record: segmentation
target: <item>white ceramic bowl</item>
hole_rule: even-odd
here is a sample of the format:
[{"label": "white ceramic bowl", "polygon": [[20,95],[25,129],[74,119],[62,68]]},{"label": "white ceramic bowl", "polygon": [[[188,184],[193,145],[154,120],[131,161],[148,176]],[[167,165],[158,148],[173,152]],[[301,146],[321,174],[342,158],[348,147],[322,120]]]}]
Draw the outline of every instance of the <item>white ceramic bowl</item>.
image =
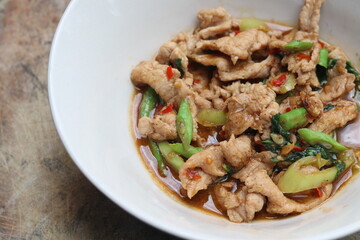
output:
[{"label": "white ceramic bowl", "polygon": [[[180,1],[158,0],[73,0],[66,11],[59,25],[52,47],[49,68],[49,94],[54,119],[61,138],[73,160],[83,172],[99,189],[120,206],[140,219],[164,231],[189,239],[288,239],[331,239],[343,236],[360,229],[360,181],[356,179],[322,206],[296,217],[274,221],[262,221],[246,224],[234,224],[225,219],[205,214],[191,209],[175,201],[161,190],[154,182],[139,156],[132,138],[130,120],[133,89],[129,77],[132,68],[140,61],[152,58],[161,44],[168,40],[179,31],[192,29],[196,23],[196,12],[201,9],[219,6],[223,6],[232,14],[239,17],[254,16],[265,19],[273,19],[295,25],[303,0],[240,0],[184,0]],[[339,1],[335,0],[327,0],[323,7],[320,27],[322,37],[330,42],[342,46],[351,59],[358,65],[357,51],[360,41],[359,27],[360,19],[360,3],[356,0]]]}]

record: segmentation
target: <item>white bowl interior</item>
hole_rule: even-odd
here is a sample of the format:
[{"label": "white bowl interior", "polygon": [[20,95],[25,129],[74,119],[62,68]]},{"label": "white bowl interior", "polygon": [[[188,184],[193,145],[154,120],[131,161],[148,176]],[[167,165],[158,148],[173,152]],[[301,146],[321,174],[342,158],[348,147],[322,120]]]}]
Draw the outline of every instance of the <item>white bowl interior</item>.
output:
[{"label": "white bowl interior", "polygon": [[[264,19],[274,19],[278,21],[295,25],[297,21],[297,15],[304,1],[298,0],[245,0],[239,1],[221,0],[187,0],[177,1],[155,0],[150,1],[132,0],[73,0],[61,21],[54,40],[49,67],[49,89],[51,106],[55,122],[60,135],[69,153],[78,166],[95,185],[116,203],[137,217],[154,226],[182,237],[194,239],[313,239],[330,239],[348,234],[360,228],[360,209],[357,205],[360,200],[360,182],[358,178],[320,207],[296,217],[275,221],[262,221],[246,224],[235,224],[224,219],[193,210],[175,201],[161,190],[154,182],[139,156],[132,138],[130,118],[133,89],[129,78],[131,70],[140,60],[152,59],[160,45],[182,30],[190,30],[196,25],[196,13],[201,9],[219,6],[223,6],[232,14],[239,17],[254,16]],[[360,4],[355,0],[340,1],[327,0],[323,7],[320,27],[322,37],[332,43],[340,45],[357,66],[358,64],[357,47],[360,40],[357,23],[360,23]]]}]

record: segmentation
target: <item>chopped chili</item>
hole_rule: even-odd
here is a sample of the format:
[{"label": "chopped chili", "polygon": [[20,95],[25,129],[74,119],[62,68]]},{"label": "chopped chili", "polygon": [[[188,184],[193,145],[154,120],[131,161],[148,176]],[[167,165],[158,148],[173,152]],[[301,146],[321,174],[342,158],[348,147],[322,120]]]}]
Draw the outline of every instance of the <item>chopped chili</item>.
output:
[{"label": "chopped chili", "polygon": [[282,74],[280,77],[275,80],[272,81],[273,86],[278,87],[285,83],[287,79],[287,75],[286,74]]},{"label": "chopped chili", "polygon": [[291,150],[294,151],[302,151],[306,149],[304,147],[300,147],[295,145],[293,149]]},{"label": "chopped chili", "polygon": [[225,131],[221,130],[219,133],[219,136],[225,136]]},{"label": "chopped chili", "polygon": [[282,51],[278,48],[273,48],[269,50],[269,54],[276,54]]},{"label": "chopped chili", "polygon": [[323,41],[318,41],[318,42],[321,46],[323,49],[325,47],[325,43],[321,42]]},{"label": "chopped chili", "polygon": [[323,195],[323,193],[321,189],[322,188],[316,188],[317,194],[320,199]]},{"label": "chopped chili", "polygon": [[292,110],[289,106],[288,108],[286,108],[285,112],[290,112]]},{"label": "chopped chili", "polygon": [[174,76],[174,74],[171,66],[168,66],[167,69],[166,73],[168,81],[169,80]]},{"label": "chopped chili", "polygon": [[260,151],[266,151],[266,149],[262,142],[258,140],[259,141],[254,141],[256,142],[254,143],[260,147]]},{"label": "chopped chili", "polygon": [[169,104],[163,111],[162,109],[162,114],[168,113],[173,111],[173,104]]},{"label": "chopped chili", "polygon": [[309,60],[311,59],[311,56],[309,54],[299,53],[300,54],[296,54],[298,55],[296,56],[298,60],[306,59]]},{"label": "chopped chili", "polygon": [[190,180],[199,180],[201,179],[201,175],[199,175],[198,171],[197,171],[193,169],[189,169],[188,167],[184,173],[185,176]]},{"label": "chopped chili", "polygon": [[234,30],[235,35],[239,34],[241,31],[239,30]]},{"label": "chopped chili", "polygon": [[201,81],[200,79],[195,79],[194,82],[194,84],[198,84],[202,82]]}]

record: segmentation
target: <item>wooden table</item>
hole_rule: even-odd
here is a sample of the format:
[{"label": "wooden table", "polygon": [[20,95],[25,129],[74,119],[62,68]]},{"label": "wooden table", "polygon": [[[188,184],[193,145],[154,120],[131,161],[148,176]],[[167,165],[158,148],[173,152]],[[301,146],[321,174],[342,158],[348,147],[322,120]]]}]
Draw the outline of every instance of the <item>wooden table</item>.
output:
[{"label": "wooden table", "polygon": [[[47,88],[47,74],[48,58],[54,32],[61,16],[70,0],[0,0],[0,134],[0,239],[131,239],[178,239],[153,228],[134,218],[109,200],[92,185],[77,168],[69,157],[58,136],[51,115],[48,101]],[[360,234],[356,234],[344,239],[360,239]]]}]

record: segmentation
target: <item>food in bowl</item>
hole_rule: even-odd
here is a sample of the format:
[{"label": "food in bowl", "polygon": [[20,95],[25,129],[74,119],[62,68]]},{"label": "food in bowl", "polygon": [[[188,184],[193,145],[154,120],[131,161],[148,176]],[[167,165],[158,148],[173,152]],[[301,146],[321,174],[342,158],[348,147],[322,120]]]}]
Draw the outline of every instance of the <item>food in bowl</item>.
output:
[{"label": "food in bowl", "polygon": [[359,117],[358,105],[351,98],[357,96],[359,88],[359,74],[340,48],[319,39],[320,10],[323,0],[306,0],[299,16],[298,27],[293,28],[256,19],[236,19],[223,8],[207,9],[198,12],[199,26],[191,33],[180,32],[175,38],[161,46],[154,60],[140,62],[132,71],[131,80],[137,88],[138,96],[142,98],[136,109],[136,129],[141,136],[137,141],[145,161],[157,164],[156,175],[170,190],[174,191],[186,202],[228,217],[231,222],[247,222],[261,218],[276,218],[295,215],[309,210],[323,203],[352,175],[352,169],[357,167],[359,150],[345,146],[336,140],[336,131]]}]

